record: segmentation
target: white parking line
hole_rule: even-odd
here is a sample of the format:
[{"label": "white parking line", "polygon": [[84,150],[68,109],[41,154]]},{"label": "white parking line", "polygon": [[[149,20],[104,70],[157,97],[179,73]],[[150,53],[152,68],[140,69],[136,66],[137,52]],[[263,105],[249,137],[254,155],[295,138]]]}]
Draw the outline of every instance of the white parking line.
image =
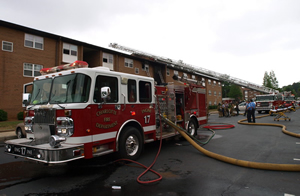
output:
[{"label": "white parking line", "polygon": [[295,196],[295,195],[284,193],[284,196]]},{"label": "white parking line", "polygon": [[300,142],[296,142],[296,144],[300,144]]},{"label": "white parking line", "polygon": [[300,159],[299,158],[295,158],[292,160],[296,161],[300,161]]}]

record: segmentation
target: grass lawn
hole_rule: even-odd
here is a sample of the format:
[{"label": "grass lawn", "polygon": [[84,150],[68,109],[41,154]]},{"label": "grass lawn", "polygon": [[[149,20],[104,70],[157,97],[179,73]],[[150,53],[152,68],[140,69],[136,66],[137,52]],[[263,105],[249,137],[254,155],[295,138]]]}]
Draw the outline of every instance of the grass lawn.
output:
[{"label": "grass lawn", "polygon": [[18,120],[20,121],[0,121],[0,131],[3,130],[13,130],[15,129],[17,124],[23,122],[23,120]]}]

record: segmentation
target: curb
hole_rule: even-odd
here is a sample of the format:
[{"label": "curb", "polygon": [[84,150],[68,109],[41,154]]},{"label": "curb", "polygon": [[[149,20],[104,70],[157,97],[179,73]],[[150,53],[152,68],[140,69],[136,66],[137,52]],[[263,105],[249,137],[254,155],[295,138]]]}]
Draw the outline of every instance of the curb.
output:
[{"label": "curb", "polygon": [[13,139],[17,139],[17,135],[16,135],[14,130],[10,131],[1,131],[0,134],[0,143],[4,143],[4,141]]}]

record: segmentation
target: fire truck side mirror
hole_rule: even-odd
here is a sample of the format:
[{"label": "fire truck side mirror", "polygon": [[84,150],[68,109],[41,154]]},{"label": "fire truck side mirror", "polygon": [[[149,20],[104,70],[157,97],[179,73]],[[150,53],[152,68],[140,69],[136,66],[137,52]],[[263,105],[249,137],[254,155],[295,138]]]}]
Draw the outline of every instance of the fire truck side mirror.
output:
[{"label": "fire truck side mirror", "polygon": [[23,93],[22,103],[22,107],[26,107],[28,104],[29,106],[31,95],[30,93]]},{"label": "fire truck side mirror", "polygon": [[103,99],[107,99],[109,96],[111,92],[110,87],[102,87],[101,90],[101,98]]}]

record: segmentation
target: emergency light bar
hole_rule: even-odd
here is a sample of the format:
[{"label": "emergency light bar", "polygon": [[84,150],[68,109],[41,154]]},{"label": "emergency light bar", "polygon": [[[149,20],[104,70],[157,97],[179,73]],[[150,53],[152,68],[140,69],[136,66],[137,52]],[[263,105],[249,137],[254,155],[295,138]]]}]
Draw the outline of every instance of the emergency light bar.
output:
[{"label": "emergency light bar", "polygon": [[69,64],[61,65],[54,67],[48,68],[44,68],[40,70],[41,75],[45,75],[51,73],[59,72],[59,71],[71,69],[80,68],[88,67],[88,63],[84,61],[76,61],[74,62]]}]

